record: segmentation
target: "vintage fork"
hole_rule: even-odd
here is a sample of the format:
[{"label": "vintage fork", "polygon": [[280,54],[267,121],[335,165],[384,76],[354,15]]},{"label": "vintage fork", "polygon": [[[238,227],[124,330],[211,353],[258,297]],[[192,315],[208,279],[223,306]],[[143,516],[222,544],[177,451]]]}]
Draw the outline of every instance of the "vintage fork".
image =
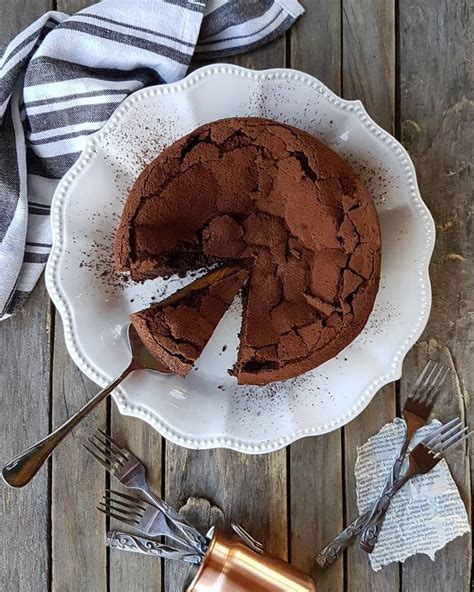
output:
[{"label": "vintage fork", "polygon": [[435,467],[449,450],[472,435],[473,432],[468,433],[468,427],[464,427],[462,419],[456,418],[436,429],[412,450],[408,457],[408,467],[405,473],[393,483],[386,486],[382,494],[379,498],[362,533],[361,540],[361,546],[366,552],[372,553],[391,500],[398,491],[414,476],[427,473]]},{"label": "vintage fork", "polygon": [[173,547],[156,541],[155,540],[113,530],[110,530],[106,536],[106,546],[113,549],[144,554],[149,556],[178,560],[193,564],[198,564],[202,562],[202,557],[198,553]]},{"label": "vintage fork", "polygon": [[[134,528],[142,534],[152,537],[162,536],[164,533],[163,520],[165,516],[156,506],[143,500],[106,488],[106,492],[97,509],[108,516],[124,523]],[[164,535],[173,539],[183,545],[186,545],[186,541],[182,537],[171,532]],[[201,558],[206,553],[194,548],[194,553]]]},{"label": "vintage fork", "polygon": [[83,444],[84,448],[115,478],[123,485],[129,489],[141,491],[162,514],[161,525],[171,532],[168,536],[176,535],[175,539],[188,546],[204,553],[208,545],[206,539],[175,510],[161,498],[154,494],[147,483],[145,467],[141,461],[125,448],[121,447],[113,438],[101,429],[97,429],[88,440],[90,446]]},{"label": "vintage fork", "polygon": [[[421,426],[425,424],[430,414],[437,396],[449,372],[449,368],[433,361],[428,361],[415,382],[403,408],[402,415],[406,423],[405,437],[397,458],[394,462],[386,486],[393,483],[398,479],[409,444],[414,434]],[[333,564],[338,558],[351,541],[355,537],[361,532],[369,518],[371,510],[368,510],[353,521],[343,530],[320,552],[316,558],[317,563],[324,569]]]}]

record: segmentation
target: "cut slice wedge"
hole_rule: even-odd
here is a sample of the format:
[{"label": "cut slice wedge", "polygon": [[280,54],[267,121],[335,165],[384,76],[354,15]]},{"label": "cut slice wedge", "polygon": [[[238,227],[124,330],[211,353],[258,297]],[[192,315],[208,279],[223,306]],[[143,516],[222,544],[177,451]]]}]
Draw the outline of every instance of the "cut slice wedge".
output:
[{"label": "cut slice wedge", "polygon": [[240,266],[227,266],[213,271],[198,279],[164,300],[130,316],[131,321],[143,342],[152,355],[172,371],[183,377],[188,374],[210,339],[222,317],[248,278],[248,271]]}]

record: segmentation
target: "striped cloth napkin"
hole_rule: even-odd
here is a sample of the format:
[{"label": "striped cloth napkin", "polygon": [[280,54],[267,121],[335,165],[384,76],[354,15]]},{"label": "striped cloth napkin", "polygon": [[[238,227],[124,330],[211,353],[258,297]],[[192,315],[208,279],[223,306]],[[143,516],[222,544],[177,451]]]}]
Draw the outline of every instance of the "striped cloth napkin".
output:
[{"label": "striped cloth napkin", "polygon": [[303,10],[297,0],[105,0],[71,16],[58,12],[48,12],[0,50],[0,319],[6,318],[20,309],[42,272],[51,247],[49,216],[51,199],[58,182],[76,160],[85,145],[87,136],[102,127],[120,102],[129,94],[145,86],[175,81],[185,76],[192,58],[220,58],[252,49],[278,36],[290,27]]}]

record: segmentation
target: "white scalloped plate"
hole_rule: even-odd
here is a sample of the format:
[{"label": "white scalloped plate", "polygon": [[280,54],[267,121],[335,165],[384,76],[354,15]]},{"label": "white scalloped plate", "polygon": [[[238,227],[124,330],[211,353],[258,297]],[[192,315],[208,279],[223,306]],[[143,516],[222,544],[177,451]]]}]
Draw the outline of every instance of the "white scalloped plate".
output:
[{"label": "white scalloped plate", "polygon": [[358,415],[383,385],[400,377],[403,357],[421,333],[429,315],[431,299],[428,266],[434,243],[434,223],[419,194],[413,164],[401,145],[371,120],[360,102],[342,100],[311,76],[291,70],[277,69],[258,72],[224,64],[199,69],[181,82],[140,90],[125,100],[102,130],[91,137],[83,154],[58,186],[52,206],[53,248],[46,271],[47,288],[63,319],[68,351],[81,370],[102,387],[124,368],[130,357],[122,331],[130,312],[145,307],[156,293],[164,295],[182,286],[182,280],[155,280],[139,284],[124,285],[113,272],[113,237],[128,189],[145,164],[177,138],[206,122],[230,116],[263,116],[304,128],[345,157],[357,170],[374,195],[381,222],[383,253],[381,284],[373,312],[363,333],[337,357],[296,379],[261,387],[240,387],[226,372],[235,360],[240,317],[239,302],[227,313],[194,370],[186,379],[137,371],[113,394],[121,412],[145,420],[171,441],[192,448],[226,447],[249,453],[273,451],[303,437],[334,431]]}]

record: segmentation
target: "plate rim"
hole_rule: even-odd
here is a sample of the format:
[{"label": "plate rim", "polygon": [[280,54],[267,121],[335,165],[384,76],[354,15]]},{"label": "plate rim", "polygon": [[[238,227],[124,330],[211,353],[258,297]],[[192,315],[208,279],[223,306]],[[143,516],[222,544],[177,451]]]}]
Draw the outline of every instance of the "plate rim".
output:
[{"label": "plate rim", "polygon": [[75,179],[87,166],[94,155],[94,147],[117,127],[122,117],[138,102],[146,98],[184,91],[204,78],[223,74],[255,79],[287,79],[307,84],[320,93],[323,98],[342,111],[351,113],[360,120],[367,132],[386,144],[399,161],[409,188],[408,197],[417,211],[424,227],[424,245],[417,269],[421,298],[421,308],[416,324],[398,347],[389,364],[391,370],[369,382],[356,402],[348,412],[327,424],[306,427],[280,437],[257,442],[222,434],[209,438],[194,438],[172,427],[160,417],[137,403],[128,404],[123,390],[118,387],[113,395],[121,414],[142,418],[171,442],[193,449],[227,448],[252,454],[276,451],[304,437],[331,432],[347,424],[360,414],[384,385],[400,378],[404,359],[409,350],[421,335],[427,323],[431,307],[431,285],[429,275],[429,265],[435,242],[435,224],[430,212],[423,200],[419,190],[414,165],[408,153],[398,140],[382,128],[371,118],[360,100],[343,100],[315,77],[294,69],[278,68],[255,70],[223,63],[201,67],[180,81],[143,88],[128,96],[115,110],[105,125],[98,131],[88,137],[86,145],[79,158],[59,182],[52,200],[51,211],[52,250],[46,266],[45,279],[47,290],[62,319],[67,350],[76,365],[90,378],[99,385],[105,386],[111,378],[100,372],[81,350],[75,338],[73,316],[70,303],[62,291],[58,279],[59,262],[65,250],[63,220],[64,206],[67,195]]}]

